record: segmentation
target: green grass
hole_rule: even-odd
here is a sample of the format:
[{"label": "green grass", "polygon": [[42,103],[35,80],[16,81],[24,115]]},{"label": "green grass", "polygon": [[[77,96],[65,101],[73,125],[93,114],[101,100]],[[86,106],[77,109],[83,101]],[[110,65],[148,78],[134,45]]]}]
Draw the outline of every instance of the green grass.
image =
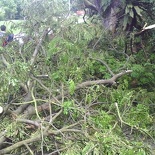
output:
[{"label": "green grass", "polygon": [[18,34],[20,31],[20,24],[23,23],[23,20],[10,20],[8,21],[0,21],[0,25],[5,25],[7,27],[7,31],[12,32],[14,34]]}]

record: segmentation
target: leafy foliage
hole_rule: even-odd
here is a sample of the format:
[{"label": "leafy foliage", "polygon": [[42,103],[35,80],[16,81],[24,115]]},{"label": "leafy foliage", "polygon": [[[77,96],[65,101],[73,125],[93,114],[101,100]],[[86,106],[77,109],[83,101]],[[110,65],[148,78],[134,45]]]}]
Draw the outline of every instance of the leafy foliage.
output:
[{"label": "leafy foliage", "polygon": [[1,0],[0,3],[1,6],[0,11],[2,13],[0,17],[1,20],[7,20],[5,19],[9,20],[18,18],[22,18],[22,12],[21,14],[22,6],[22,0],[11,0],[9,1]]},{"label": "leafy foliage", "polygon": [[[86,23],[77,23],[76,17],[70,17],[64,21],[66,13],[62,6],[57,10],[63,2],[49,1],[45,4],[40,1],[34,1],[25,5],[25,13],[28,13],[29,21],[25,22],[25,26],[32,26],[26,31],[30,33],[32,38],[21,47],[17,44],[13,42],[1,50],[2,61],[1,64],[1,75],[0,82],[1,86],[0,93],[0,101],[5,110],[1,117],[0,131],[4,139],[0,146],[0,154],[4,154],[9,153],[16,154],[20,151],[20,154],[52,154],[56,153],[64,155],[84,154],[107,154],[111,155],[116,154],[128,155],[137,154],[146,154],[150,155],[154,154],[154,140],[155,136],[154,129],[154,122],[155,118],[154,111],[154,103],[155,99],[154,92],[154,52],[152,47],[154,42],[154,35],[145,39],[151,43],[144,46],[134,54],[127,50],[125,52],[126,39],[124,35],[116,36],[112,35],[104,30],[101,24],[90,21]],[[47,25],[53,28],[53,36],[51,40],[47,38],[43,35]],[[129,69],[133,70],[131,74],[124,74],[117,79],[115,84],[111,85],[110,80]],[[133,17],[132,11],[133,7],[128,5],[127,15]],[[62,15],[64,18],[59,20],[55,20],[57,15]],[[55,9],[49,14],[48,5]],[[106,84],[97,83],[99,80],[108,81]],[[39,22],[39,27],[35,28],[36,21]],[[83,85],[87,83],[95,82],[97,82],[91,85]],[[140,16],[140,10],[136,7],[136,11]],[[55,17],[50,20],[51,14]],[[45,14],[48,14],[47,19],[45,19]],[[37,8],[38,12],[34,12]],[[35,30],[36,34],[31,30]],[[139,41],[143,41],[141,37]]]}]

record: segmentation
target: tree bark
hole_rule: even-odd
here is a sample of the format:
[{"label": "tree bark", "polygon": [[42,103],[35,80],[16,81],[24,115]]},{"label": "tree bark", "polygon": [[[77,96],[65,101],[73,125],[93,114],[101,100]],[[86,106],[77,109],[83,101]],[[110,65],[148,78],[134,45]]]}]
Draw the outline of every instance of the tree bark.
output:
[{"label": "tree bark", "polygon": [[112,31],[112,33],[115,33],[118,20],[119,16],[118,18],[118,11],[119,11],[118,9],[121,5],[121,1],[119,0],[111,0],[111,3],[110,4],[107,8],[104,13],[103,24],[104,27],[108,30]]}]

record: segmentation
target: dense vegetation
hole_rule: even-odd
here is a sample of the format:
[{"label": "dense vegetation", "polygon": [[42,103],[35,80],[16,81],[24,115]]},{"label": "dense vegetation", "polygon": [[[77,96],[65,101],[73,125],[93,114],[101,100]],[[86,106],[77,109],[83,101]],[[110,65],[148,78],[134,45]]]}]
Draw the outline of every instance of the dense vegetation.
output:
[{"label": "dense vegetation", "polygon": [[[24,22],[12,26],[17,29],[21,29],[21,32],[28,33],[22,46],[15,41],[10,43],[4,48],[0,47],[1,61],[0,66],[1,72],[0,85],[0,106],[4,108],[4,112],[0,116],[1,121],[0,128],[0,154],[30,155],[50,155],[54,154],[69,155],[105,155],[154,155],[155,153],[155,96],[155,50],[154,52],[155,33],[154,29],[144,31],[138,30],[126,31],[122,31],[121,22],[117,25],[121,26],[116,28],[115,32],[106,30],[101,21],[101,17],[96,13],[92,16],[86,16],[86,22],[78,23],[77,16],[68,16],[68,5],[62,0],[45,1],[39,1],[27,2],[23,11],[27,18]],[[154,24],[150,16],[146,19],[150,26]],[[141,10],[144,18],[147,15]],[[49,28],[53,30],[49,36]],[[126,12],[131,17],[132,13]],[[125,23],[126,28],[128,23]]]}]

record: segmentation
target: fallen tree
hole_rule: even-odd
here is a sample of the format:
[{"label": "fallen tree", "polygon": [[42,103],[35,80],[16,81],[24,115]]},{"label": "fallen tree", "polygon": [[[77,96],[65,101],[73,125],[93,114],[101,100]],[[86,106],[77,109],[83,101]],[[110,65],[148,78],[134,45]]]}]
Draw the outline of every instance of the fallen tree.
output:
[{"label": "fallen tree", "polygon": [[[62,129],[55,129],[54,131],[52,125],[62,113],[63,111],[61,100],[67,96],[70,95],[68,91],[65,91],[64,93],[55,97],[54,97],[46,103],[43,103],[39,106],[32,106],[31,103],[37,101],[33,95],[26,100],[25,103],[11,103],[16,105],[20,105],[17,109],[13,111],[8,112],[14,116],[14,122],[18,122],[23,124],[27,124],[29,126],[26,128],[34,129],[38,128],[35,132],[36,134],[32,133],[34,134],[29,138],[11,145],[11,146],[4,148],[0,150],[0,154],[5,154],[17,149],[22,146],[25,146],[31,153],[31,149],[27,146],[30,144],[37,141],[41,141],[48,136],[52,136],[50,135],[56,136],[57,134],[61,134],[65,132],[71,132],[75,133],[78,132],[81,134],[85,135],[87,133],[82,133],[81,128],[81,123],[84,122],[84,119],[70,125],[60,128]],[[117,79],[123,76],[132,72],[131,70],[127,70],[117,74],[113,75],[113,77],[109,79],[105,80],[103,80],[87,81],[77,85],[75,89],[75,91],[79,89],[81,89],[95,85],[104,85],[108,84],[112,85],[116,84]],[[55,105],[59,108],[58,112],[57,112],[53,114],[49,113],[45,118],[41,118],[38,114],[46,110],[50,111],[54,104]],[[39,120],[26,119],[34,116],[32,115],[37,115],[37,116]],[[1,146],[7,139],[4,138],[2,142],[1,140]],[[23,113],[23,116],[18,114]],[[3,137],[5,137],[5,134],[3,134]],[[33,59],[34,61],[34,56]],[[23,110],[18,110],[21,109]],[[74,127],[76,128],[71,128]]]}]

